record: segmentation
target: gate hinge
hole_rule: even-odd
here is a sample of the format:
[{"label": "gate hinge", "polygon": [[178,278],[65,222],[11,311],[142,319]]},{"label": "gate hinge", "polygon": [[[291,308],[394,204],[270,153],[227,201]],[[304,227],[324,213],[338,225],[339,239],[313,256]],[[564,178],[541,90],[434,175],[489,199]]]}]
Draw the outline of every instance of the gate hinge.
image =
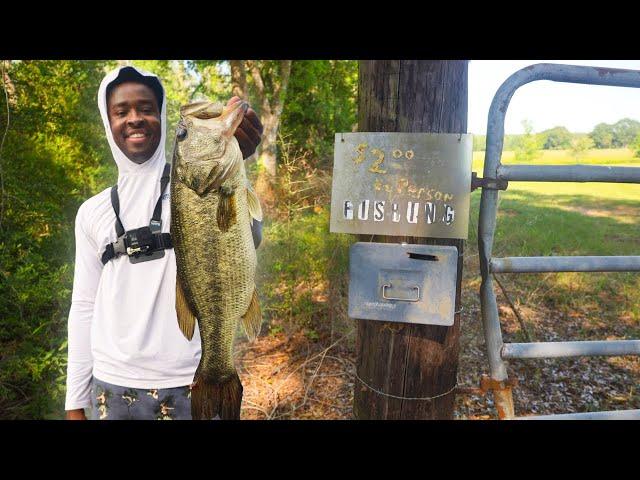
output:
[{"label": "gate hinge", "polygon": [[482,375],[480,381],[480,387],[458,387],[456,391],[457,394],[462,394],[485,395],[490,391],[502,391],[513,388],[518,386],[518,378],[510,378],[503,381],[494,380],[486,375]]},{"label": "gate hinge", "polygon": [[501,381],[495,380],[486,375],[482,375],[480,382],[480,388],[483,392],[487,392],[491,390],[498,390],[498,391],[512,388],[518,386],[518,378],[511,378]]},{"label": "gate hinge", "polygon": [[503,179],[479,178],[476,172],[472,172],[471,185],[471,192],[479,188],[489,189],[496,190],[506,190],[508,186],[508,181]]}]

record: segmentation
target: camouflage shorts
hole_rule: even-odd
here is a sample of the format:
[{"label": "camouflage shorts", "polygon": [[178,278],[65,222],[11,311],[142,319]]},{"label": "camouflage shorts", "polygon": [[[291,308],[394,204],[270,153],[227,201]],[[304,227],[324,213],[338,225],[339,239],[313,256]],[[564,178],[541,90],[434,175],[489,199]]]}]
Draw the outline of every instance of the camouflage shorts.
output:
[{"label": "camouflage shorts", "polygon": [[117,386],[99,380],[94,377],[92,381],[91,392],[92,407],[91,420],[191,420],[191,394],[189,386],[163,389],[140,389]]}]

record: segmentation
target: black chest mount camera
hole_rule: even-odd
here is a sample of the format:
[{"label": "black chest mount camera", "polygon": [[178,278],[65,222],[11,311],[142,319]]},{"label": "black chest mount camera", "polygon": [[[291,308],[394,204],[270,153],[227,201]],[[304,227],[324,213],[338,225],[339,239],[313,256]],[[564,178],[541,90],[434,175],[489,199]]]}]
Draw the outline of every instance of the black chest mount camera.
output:
[{"label": "black chest mount camera", "polygon": [[170,233],[161,233],[162,196],[169,182],[170,174],[170,164],[166,164],[161,179],[160,196],[156,204],[150,225],[126,231],[125,230],[119,217],[119,201],[116,184],[111,190],[111,201],[116,217],[115,225],[117,237],[116,241],[106,246],[101,258],[103,265],[112,259],[124,254],[128,256],[131,263],[140,263],[164,257],[164,250],[173,247]]}]

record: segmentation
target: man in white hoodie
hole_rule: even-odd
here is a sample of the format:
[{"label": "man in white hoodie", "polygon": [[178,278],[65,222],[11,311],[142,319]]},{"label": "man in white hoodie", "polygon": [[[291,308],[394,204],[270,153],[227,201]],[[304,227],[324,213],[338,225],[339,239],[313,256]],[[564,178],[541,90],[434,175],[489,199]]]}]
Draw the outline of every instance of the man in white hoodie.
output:
[{"label": "man in white hoodie", "polygon": [[[176,262],[173,248],[165,249],[163,257],[133,264],[127,255],[120,255],[103,263],[101,259],[107,245],[117,240],[116,219],[109,188],[84,202],[78,210],[75,223],[76,257],[72,301],[68,322],[68,357],[66,403],[67,419],[86,419],[84,408],[92,406],[93,418],[113,419],[160,418],[190,418],[189,388],[200,358],[200,338],[198,328],[189,342],[179,330],[175,309]],[[161,191],[161,178],[165,167],[166,105],[164,89],[156,75],[131,67],[121,67],[106,75],[99,88],[98,103],[109,145],[118,168],[117,194],[119,201],[119,216],[125,231],[149,225],[157,202],[161,199],[161,232],[169,232],[170,220],[169,190]],[[236,134],[245,159],[253,153],[261,140],[262,126],[255,112],[249,108]],[[260,242],[260,224],[254,221],[254,242]],[[241,100],[234,96],[227,105]]]}]

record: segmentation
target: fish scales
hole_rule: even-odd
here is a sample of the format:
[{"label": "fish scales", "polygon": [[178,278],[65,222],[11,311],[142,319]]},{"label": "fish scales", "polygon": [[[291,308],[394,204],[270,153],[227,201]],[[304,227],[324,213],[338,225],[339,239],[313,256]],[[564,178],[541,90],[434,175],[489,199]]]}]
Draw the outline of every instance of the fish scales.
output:
[{"label": "fish scales", "polygon": [[[257,201],[247,182],[242,153],[233,134],[247,108],[244,102],[222,113],[217,106],[208,102],[198,102],[182,107],[171,178],[171,229],[177,265],[177,281],[176,308],[183,333],[190,339],[186,319],[196,317],[201,339],[201,356],[192,387],[192,415],[193,419],[239,418],[242,387],[233,362],[233,343],[238,321],[243,317],[253,319],[253,326],[261,321],[255,286],[255,276],[257,260],[251,229],[252,216],[261,220],[261,214],[255,214]],[[180,301],[181,291],[191,316],[186,315]],[[255,198],[253,204],[248,198]]]},{"label": "fish scales", "polygon": [[202,197],[179,182],[172,192],[172,200],[178,206],[172,214],[172,235],[174,239],[179,278],[185,291],[186,296],[192,300],[193,312],[197,319],[202,341],[202,364],[207,375],[227,375],[235,373],[232,356],[232,344],[237,322],[247,310],[253,293],[257,259],[250,227],[248,209],[243,181],[245,175],[243,167],[230,182],[236,189],[236,210],[239,221],[232,225],[227,232],[221,232],[215,220],[219,201],[218,193],[210,192]]}]

